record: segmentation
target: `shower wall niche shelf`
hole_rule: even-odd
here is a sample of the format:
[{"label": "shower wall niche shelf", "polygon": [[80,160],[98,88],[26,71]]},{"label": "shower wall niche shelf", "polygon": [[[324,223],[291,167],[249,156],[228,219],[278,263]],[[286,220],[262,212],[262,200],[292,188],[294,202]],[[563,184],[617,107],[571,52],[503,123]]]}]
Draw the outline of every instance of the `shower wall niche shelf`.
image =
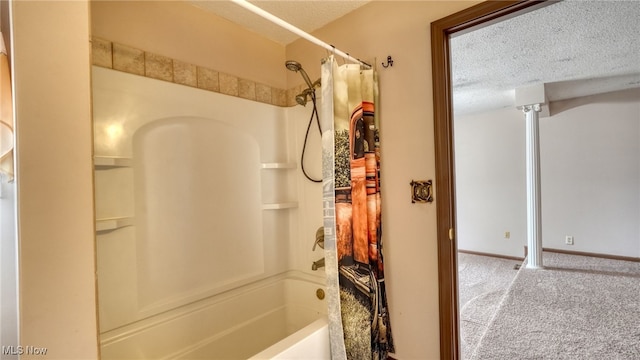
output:
[{"label": "shower wall niche shelf", "polygon": [[133,226],[134,222],[134,217],[119,217],[115,218],[96,219],[96,232],[112,231],[118,229],[129,226]]},{"label": "shower wall niche shelf", "polygon": [[296,163],[294,162],[273,162],[269,163],[262,163],[261,166],[262,169],[295,169],[296,167]]},{"label": "shower wall niche shelf", "polygon": [[132,159],[125,157],[118,157],[98,156],[94,156],[94,164],[97,169],[102,168],[126,167],[132,167]]},{"label": "shower wall niche shelf", "polygon": [[263,204],[262,207],[263,210],[277,210],[286,209],[297,208],[299,203],[295,202],[284,202],[282,203]]},{"label": "shower wall niche shelf", "polygon": [[292,187],[293,175],[289,170],[296,169],[297,165],[295,162],[265,162],[260,164],[261,170],[278,170],[276,171],[269,171],[263,172],[261,176],[263,199],[262,210],[279,210],[297,208],[298,204],[290,192]]}]

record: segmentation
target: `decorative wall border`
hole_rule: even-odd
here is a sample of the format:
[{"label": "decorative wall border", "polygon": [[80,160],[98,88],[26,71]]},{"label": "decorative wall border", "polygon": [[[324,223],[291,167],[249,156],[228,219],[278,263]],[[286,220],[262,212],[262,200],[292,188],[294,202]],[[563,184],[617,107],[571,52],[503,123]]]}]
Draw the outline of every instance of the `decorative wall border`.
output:
[{"label": "decorative wall border", "polygon": [[98,66],[156,79],[206,90],[282,107],[296,106],[295,96],[303,90],[303,85],[297,86],[287,90],[277,88],[233,75],[188,63],[97,37],[92,37],[92,64]]}]

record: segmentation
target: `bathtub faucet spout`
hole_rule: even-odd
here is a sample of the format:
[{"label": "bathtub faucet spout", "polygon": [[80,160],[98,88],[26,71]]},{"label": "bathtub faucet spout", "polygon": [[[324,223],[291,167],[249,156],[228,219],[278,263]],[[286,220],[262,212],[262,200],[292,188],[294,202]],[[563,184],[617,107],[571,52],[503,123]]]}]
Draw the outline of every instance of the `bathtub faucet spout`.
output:
[{"label": "bathtub faucet spout", "polygon": [[315,271],[319,269],[320,268],[325,266],[325,258],[323,257],[317,261],[313,262],[312,266],[312,270]]}]

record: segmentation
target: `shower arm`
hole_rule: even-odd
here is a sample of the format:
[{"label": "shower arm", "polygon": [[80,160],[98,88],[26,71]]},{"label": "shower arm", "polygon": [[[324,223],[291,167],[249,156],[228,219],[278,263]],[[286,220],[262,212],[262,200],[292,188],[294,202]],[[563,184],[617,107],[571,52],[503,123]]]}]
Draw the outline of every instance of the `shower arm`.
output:
[{"label": "shower arm", "polygon": [[309,87],[311,89],[315,88],[314,87],[314,83],[312,83],[305,70],[301,68],[297,71],[300,72],[306,83]]}]

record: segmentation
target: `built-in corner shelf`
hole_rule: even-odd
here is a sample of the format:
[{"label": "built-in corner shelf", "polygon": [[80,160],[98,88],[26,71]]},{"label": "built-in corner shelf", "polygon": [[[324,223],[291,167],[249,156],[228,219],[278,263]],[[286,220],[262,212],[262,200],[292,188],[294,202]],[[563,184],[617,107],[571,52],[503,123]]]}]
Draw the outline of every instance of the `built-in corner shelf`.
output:
[{"label": "built-in corner shelf", "polygon": [[[297,164],[294,162],[266,162],[261,164],[261,169],[266,170],[289,170],[296,169]],[[298,207],[298,203],[294,201],[288,202],[284,201],[282,202],[270,203],[266,203],[262,205],[262,210],[279,210],[296,208]],[[282,172],[283,173],[277,172],[270,173],[270,176],[275,176],[279,178],[282,174],[283,175],[289,176],[288,173]],[[275,179],[271,179],[272,181]]]},{"label": "built-in corner shelf", "polygon": [[112,218],[96,219],[96,232],[102,232],[116,230],[125,227],[134,225],[134,217],[115,217],[117,218]]},{"label": "built-in corner shelf", "polygon": [[270,163],[262,163],[261,166],[262,169],[295,169],[296,167],[296,163],[294,162],[274,162]]},{"label": "built-in corner shelf", "polygon": [[286,209],[297,208],[299,203],[295,202],[284,202],[282,203],[263,204],[262,207],[263,210],[277,210]]},{"label": "built-in corner shelf", "polygon": [[97,169],[101,168],[104,169],[108,168],[127,167],[132,167],[132,158],[120,157],[94,156],[94,157],[94,164]]}]

